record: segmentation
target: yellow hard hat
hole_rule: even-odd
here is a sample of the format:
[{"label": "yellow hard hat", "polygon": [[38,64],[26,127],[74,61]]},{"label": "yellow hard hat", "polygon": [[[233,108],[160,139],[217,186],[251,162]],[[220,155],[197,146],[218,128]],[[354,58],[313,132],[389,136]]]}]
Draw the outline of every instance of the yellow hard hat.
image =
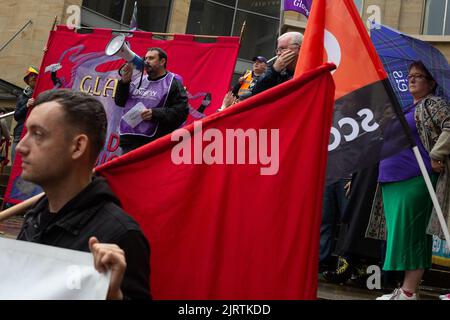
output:
[{"label": "yellow hard hat", "polygon": [[36,68],[32,66],[29,66],[23,79],[25,83],[29,84],[28,83],[28,77],[32,74],[38,75],[39,74],[39,70]]}]

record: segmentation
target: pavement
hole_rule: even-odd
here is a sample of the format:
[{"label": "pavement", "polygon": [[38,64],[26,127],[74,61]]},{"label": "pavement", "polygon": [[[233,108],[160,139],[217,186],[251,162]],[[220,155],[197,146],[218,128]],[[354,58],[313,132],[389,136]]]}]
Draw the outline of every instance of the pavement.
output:
[{"label": "pavement", "polygon": [[[327,282],[319,275],[318,290],[318,298],[321,300],[374,300],[381,295],[390,293],[393,291],[385,290],[370,290],[366,288],[361,288],[354,285],[349,280],[345,285],[337,284],[332,284]],[[421,286],[419,294],[419,300],[439,300],[439,295],[445,293],[439,288]]]},{"label": "pavement", "polygon": [[[369,289],[356,286],[353,282],[349,281],[344,285],[336,284],[332,284],[325,281],[322,276],[319,276],[318,289],[318,298],[321,300],[374,300],[378,297],[384,294],[390,293],[390,291],[384,290],[369,290]],[[3,237],[15,239],[20,230],[23,221],[23,217],[17,216],[0,223],[0,237]],[[428,287],[422,286],[419,294],[420,300],[439,300],[439,295],[444,293],[441,288]]]}]

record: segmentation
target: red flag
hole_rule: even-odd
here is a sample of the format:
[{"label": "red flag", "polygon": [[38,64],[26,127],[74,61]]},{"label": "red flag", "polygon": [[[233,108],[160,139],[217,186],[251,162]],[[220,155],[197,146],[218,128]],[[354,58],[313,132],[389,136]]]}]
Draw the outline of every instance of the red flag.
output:
[{"label": "red flag", "polygon": [[[336,63],[337,68],[333,75],[336,87],[336,100],[345,95],[364,86],[387,78],[387,75],[366,30],[355,6],[353,0],[330,1],[322,0],[314,0],[306,31],[305,36],[296,70],[296,75],[300,74],[302,69],[307,70],[312,66],[306,65],[310,59],[316,59],[313,68],[319,65],[325,61]],[[325,60],[316,61],[320,57],[324,56],[322,42],[325,35]]]},{"label": "red flag", "polygon": [[[151,283],[152,293],[156,299],[316,299],[318,254],[322,196],[334,91],[334,85],[330,74],[331,66],[323,66],[301,76],[178,131],[100,167],[97,171],[105,177],[122,202],[124,209],[138,221],[149,240],[152,249],[151,266]],[[234,139],[232,135],[240,135],[241,139]]]},{"label": "red flag", "polygon": [[347,176],[351,173],[370,166],[381,160],[398,152],[409,145],[406,135],[402,131],[399,119],[402,115],[395,110],[397,103],[387,80],[387,75],[377,54],[356,8],[353,0],[328,1],[324,0],[314,0],[306,29],[305,37],[296,69],[296,76],[307,70],[315,67],[322,61],[332,61],[338,68],[332,72],[336,87],[333,122],[329,146],[329,161],[327,171],[327,181],[331,182]]},{"label": "red flag", "polygon": [[308,28],[306,28],[305,35],[301,51],[295,72],[295,77],[297,77],[301,74],[307,71],[315,68],[323,64],[324,60],[324,41],[325,19],[325,1],[321,0],[316,0],[312,2],[313,19],[308,20]]}]

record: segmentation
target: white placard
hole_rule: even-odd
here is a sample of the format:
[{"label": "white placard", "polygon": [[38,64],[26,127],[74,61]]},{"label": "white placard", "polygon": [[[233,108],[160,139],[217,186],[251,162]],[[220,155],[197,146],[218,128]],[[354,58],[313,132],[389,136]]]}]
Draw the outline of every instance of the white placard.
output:
[{"label": "white placard", "polygon": [[123,116],[123,120],[132,128],[134,128],[142,122],[143,120],[141,115],[143,111],[147,110],[147,109],[142,102],[139,102]]},{"label": "white placard", "polygon": [[91,253],[70,250],[28,242],[0,238],[0,300],[102,300],[106,299],[111,273],[99,274],[94,268],[93,257]]}]

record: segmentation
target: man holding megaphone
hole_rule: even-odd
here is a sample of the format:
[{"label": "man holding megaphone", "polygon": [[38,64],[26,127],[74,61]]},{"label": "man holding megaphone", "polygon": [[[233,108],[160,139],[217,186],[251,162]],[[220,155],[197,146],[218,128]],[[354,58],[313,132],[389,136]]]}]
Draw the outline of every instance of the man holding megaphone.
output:
[{"label": "man holding megaphone", "polygon": [[168,60],[166,52],[160,48],[155,48],[148,49],[144,61],[144,70],[146,75],[143,79],[139,76],[133,77],[134,63],[128,63],[120,70],[121,79],[118,85],[115,101],[117,105],[124,108],[123,115],[120,124],[120,145],[124,154],[144,145],[175,130],[184,123],[188,115],[188,98],[185,90],[180,80],[172,73],[166,70]]}]

